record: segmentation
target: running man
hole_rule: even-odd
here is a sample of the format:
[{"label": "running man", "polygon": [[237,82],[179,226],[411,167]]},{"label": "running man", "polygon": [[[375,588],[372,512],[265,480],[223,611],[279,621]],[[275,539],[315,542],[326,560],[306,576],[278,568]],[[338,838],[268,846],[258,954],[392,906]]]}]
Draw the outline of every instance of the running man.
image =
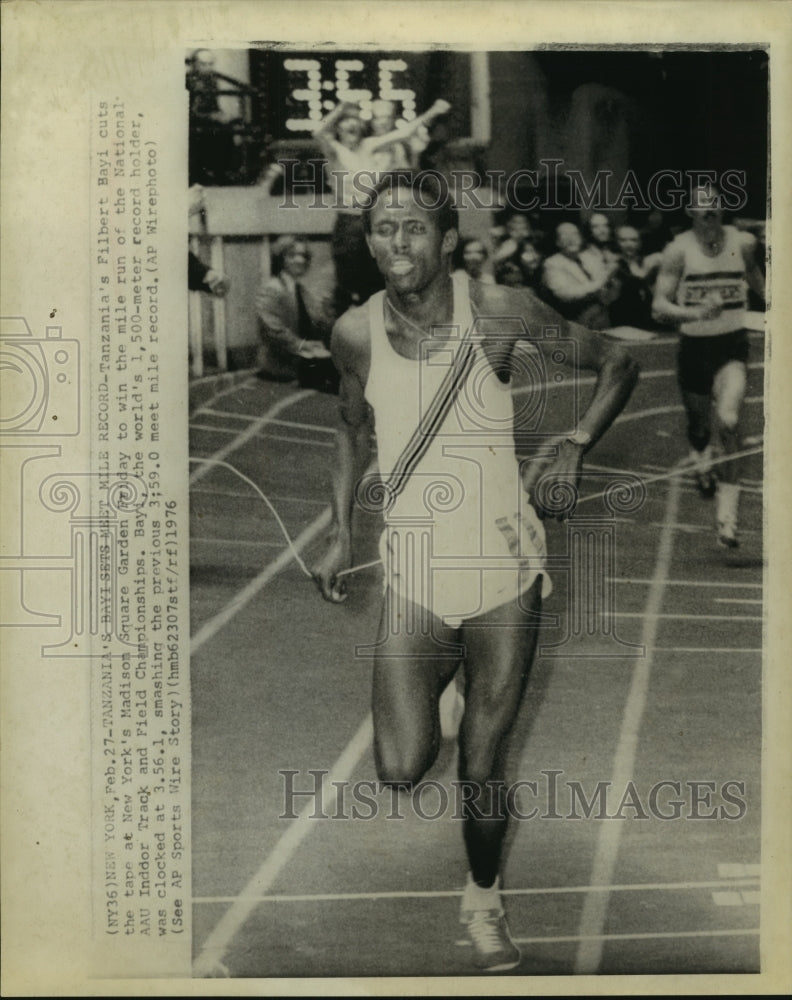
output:
[{"label": "running man", "polygon": [[764,279],[755,257],[756,237],[723,223],[719,192],[713,185],[707,185],[694,189],[687,213],[691,219],[691,229],[677,236],[664,251],[654,292],[653,319],[677,325],[681,335],[678,356],[678,380],[686,413],[691,462],[699,491],[706,499],[716,495],[717,540],[722,547],[737,548],[740,460],[725,461],[719,467],[717,482],[712,470],[712,410],[714,405],[719,441],[726,456],[739,452],[741,445],[740,419],[747,381],[748,336],[744,327],[748,285],[764,300]]},{"label": "running man", "polygon": [[[382,617],[373,668],[374,753],[380,781],[409,791],[434,763],[440,747],[439,698],[463,661],[465,666],[465,706],[459,729],[459,776],[465,790],[463,834],[470,869],[460,909],[478,967],[489,972],[515,968],[521,956],[510,937],[500,897],[500,869],[508,812],[504,778],[507,741],[518,713],[535,652],[540,602],[550,589],[544,566],[544,528],[528,498],[534,481],[578,483],[584,451],[600,437],[627,402],[639,370],[624,350],[582,327],[569,324],[529,292],[471,281],[466,274],[451,275],[449,264],[458,239],[456,212],[428,175],[381,180],[364,216],[368,245],[387,286],[361,307],[349,310],[335,325],[330,346],[341,377],[341,418],[333,480],[334,531],[327,551],[313,571],[323,597],[336,603],[345,599],[345,579],[339,575],[352,564],[351,522],[354,502],[370,503],[375,494],[386,497],[385,526],[380,547],[385,573]],[[541,327],[552,326],[576,341],[579,364],[599,374],[592,398],[574,433],[523,473],[515,453],[510,370],[515,343],[526,336],[526,322],[543,351]],[[369,457],[373,415],[380,475],[375,485],[364,473]]]}]

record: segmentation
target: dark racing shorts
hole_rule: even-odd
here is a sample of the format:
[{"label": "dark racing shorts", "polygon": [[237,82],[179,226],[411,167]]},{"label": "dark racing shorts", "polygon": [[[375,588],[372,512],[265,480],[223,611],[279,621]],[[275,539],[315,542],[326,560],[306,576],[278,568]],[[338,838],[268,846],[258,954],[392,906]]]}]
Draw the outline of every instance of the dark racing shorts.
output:
[{"label": "dark racing shorts", "polygon": [[704,395],[711,394],[715,376],[719,370],[732,360],[746,364],[750,347],[746,330],[739,330],[720,335],[698,337],[681,335],[678,353],[678,382],[683,391]]}]

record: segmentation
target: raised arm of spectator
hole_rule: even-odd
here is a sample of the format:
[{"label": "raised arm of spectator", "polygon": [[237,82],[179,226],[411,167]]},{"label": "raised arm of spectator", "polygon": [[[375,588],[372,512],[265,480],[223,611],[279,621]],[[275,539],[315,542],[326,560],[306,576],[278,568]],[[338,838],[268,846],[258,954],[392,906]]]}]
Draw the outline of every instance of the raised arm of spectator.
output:
[{"label": "raised arm of spectator", "polygon": [[381,136],[369,136],[365,141],[369,150],[376,151],[385,148],[398,142],[408,141],[429,124],[435,118],[447,113],[451,107],[450,103],[439,98],[428,110],[411,121]]},{"label": "raised arm of spectator", "polygon": [[347,115],[357,114],[357,107],[349,102],[340,101],[314,128],[313,133],[314,137],[322,147],[324,152],[330,156],[334,153],[333,144],[336,140],[335,130],[340,120]]}]

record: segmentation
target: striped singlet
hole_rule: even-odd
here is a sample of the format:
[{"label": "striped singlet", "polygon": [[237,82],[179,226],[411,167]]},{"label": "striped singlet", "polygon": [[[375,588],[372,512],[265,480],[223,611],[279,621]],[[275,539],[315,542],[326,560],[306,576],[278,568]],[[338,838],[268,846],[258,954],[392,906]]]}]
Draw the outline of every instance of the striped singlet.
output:
[{"label": "striped singlet", "polygon": [[480,336],[475,334],[466,274],[452,275],[454,309],[448,339],[422,343],[418,361],[405,358],[392,348],[385,329],[385,291],[370,297],[371,363],[365,394],[374,412],[381,493],[385,493],[385,526],[380,543],[386,586],[455,627],[464,621],[511,601],[531,587],[538,574],[543,574],[543,597],[552,590],[545,569],[545,532],[521,484],[513,437],[514,413],[510,386],[501,382],[484,354]]},{"label": "striped singlet", "polygon": [[698,306],[709,294],[717,294],[723,302],[723,309],[720,315],[714,318],[683,322],[680,326],[680,332],[686,336],[697,337],[716,336],[733,332],[744,328],[747,303],[747,284],[739,230],[732,226],[723,226],[724,244],[718,256],[709,256],[705,254],[691,230],[676,236],[672,246],[683,254],[684,267],[677,293],[677,304],[684,306]]}]

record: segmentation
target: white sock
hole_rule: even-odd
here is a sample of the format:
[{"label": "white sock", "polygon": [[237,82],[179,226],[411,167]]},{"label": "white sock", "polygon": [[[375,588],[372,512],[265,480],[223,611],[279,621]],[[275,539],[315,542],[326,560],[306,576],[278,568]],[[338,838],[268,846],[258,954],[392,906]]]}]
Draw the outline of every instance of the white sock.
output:
[{"label": "white sock", "polygon": [[495,882],[491,887],[483,888],[477,885],[469,872],[462,900],[462,911],[485,910],[496,910],[503,913],[500,897],[500,877]]},{"label": "white sock", "polygon": [[719,482],[716,495],[716,516],[718,523],[722,523],[736,526],[738,509],[739,493],[740,488],[738,483],[731,483]]},{"label": "white sock", "polygon": [[712,446],[708,445],[701,451],[691,448],[689,456],[689,460],[697,472],[704,474],[711,471],[712,455]]}]

